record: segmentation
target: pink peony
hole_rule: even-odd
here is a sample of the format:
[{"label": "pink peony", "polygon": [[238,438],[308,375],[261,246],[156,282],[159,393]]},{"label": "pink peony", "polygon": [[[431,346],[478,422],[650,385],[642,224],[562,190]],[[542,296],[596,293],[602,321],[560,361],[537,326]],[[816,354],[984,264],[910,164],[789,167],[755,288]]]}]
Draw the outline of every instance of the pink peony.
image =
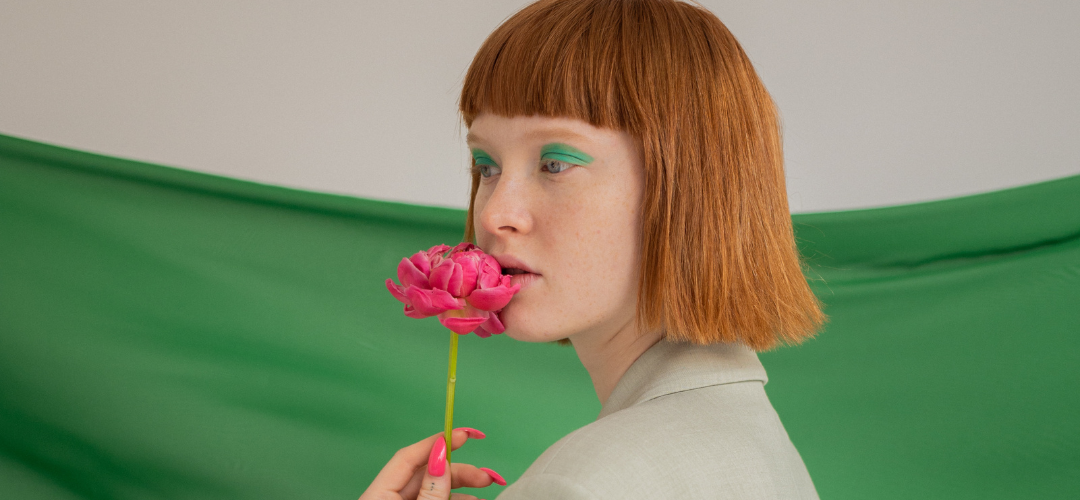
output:
[{"label": "pink peony", "polygon": [[400,286],[391,279],[386,280],[387,288],[394,297],[405,304],[404,315],[413,318],[437,316],[443,325],[459,335],[474,332],[482,339],[506,330],[497,315],[521,287],[517,284],[510,286],[511,276],[501,274],[501,266],[495,258],[486,254],[472,243],[462,243],[451,249],[446,245],[438,245],[402,260],[397,269]]}]

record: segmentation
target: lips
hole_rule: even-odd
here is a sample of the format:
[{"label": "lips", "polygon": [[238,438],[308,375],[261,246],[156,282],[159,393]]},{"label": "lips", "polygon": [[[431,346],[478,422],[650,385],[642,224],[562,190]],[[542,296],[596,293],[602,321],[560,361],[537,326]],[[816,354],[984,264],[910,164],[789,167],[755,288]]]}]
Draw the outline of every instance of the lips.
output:
[{"label": "lips", "polygon": [[508,254],[494,256],[502,268],[502,274],[513,275],[531,274],[540,275],[537,272],[518,259]]}]

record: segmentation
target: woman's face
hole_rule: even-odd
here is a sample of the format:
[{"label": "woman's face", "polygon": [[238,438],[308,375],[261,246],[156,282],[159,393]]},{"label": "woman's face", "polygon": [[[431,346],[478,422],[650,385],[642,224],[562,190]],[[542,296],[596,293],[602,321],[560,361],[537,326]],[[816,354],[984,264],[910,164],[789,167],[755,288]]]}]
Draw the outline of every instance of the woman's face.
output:
[{"label": "woman's face", "polygon": [[598,128],[578,119],[531,116],[505,117],[484,113],[475,118],[469,132],[468,143],[481,176],[474,203],[474,224],[478,246],[498,260],[506,272],[518,274],[511,280],[523,286],[501,313],[508,337],[534,342],[552,341],[581,334],[613,334],[634,322],[640,261],[640,209],[645,181],[642,156],[638,144],[625,132]]}]

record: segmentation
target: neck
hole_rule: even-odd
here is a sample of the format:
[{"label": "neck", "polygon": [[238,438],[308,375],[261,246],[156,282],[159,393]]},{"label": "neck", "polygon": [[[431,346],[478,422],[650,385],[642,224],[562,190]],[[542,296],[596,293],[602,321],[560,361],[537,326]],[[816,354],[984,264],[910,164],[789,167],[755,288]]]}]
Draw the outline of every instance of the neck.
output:
[{"label": "neck", "polygon": [[662,336],[660,331],[644,334],[638,330],[635,321],[631,320],[621,327],[609,332],[585,332],[569,337],[579,358],[591,377],[596,393],[601,404],[605,404],[620,379],[639,356],[660,340]]}]

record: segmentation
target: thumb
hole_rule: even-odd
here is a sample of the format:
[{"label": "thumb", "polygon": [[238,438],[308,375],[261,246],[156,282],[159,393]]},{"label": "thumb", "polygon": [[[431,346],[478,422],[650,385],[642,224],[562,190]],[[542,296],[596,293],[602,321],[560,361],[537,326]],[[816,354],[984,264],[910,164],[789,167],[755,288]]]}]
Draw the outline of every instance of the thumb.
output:
[{"label": "thumb", "polygon": [[449,500],[451,492],[451,475],[446,456],[446,444],[444,436],[439,436],[435,441],[429,455],[427,469],[424,474],[417,500]]}]

